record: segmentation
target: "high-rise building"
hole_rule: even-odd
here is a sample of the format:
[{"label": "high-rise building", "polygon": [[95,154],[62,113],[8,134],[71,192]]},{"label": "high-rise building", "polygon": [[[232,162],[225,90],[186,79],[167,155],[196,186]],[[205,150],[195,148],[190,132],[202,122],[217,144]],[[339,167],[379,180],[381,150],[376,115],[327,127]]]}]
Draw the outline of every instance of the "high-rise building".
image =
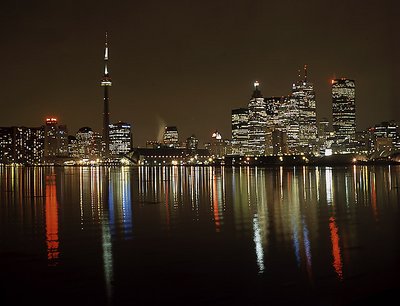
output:
[{"label": "high-rise building", "polygon": [[263,97],[259,88],[259,83],[257,80],[254,84],[254,90],[248,105],[249,114],[248,127],[249,131],[248,146],[248,155],[259,156],[265,154],[265,142],[266,122],[267,118],[266,111],[266,105]]},{"label": "high-rise building", "polygon": [[281,131],[286,133],[286,140],[288,153],[293,154],[299,153],[299,130],[300,132],[299,123],[299,112],[298,99],[291,96],[287,96],[282,98],[281,103],[278,114],[278,124]]},{"label": "high-rise building", "polygon": [[127,153],[131,151],[132,147],[132,140],[131,125],[123,122],[119,122],[114,124],[110,124],[109,128],[110,146],[110,154],[115,156],[116,155],[122,155]]},{"label": "high-rise building", "polygon": [[369,130],[372,132],[372,139],[373,149],[377,151],[388,149],[399,149],[400,145],[399,140],[398,125],[394,120],[389,122],[382,122],[376,125]]},{"label": "high-rise building", "polygon": [[34,165],[41,164],[43,157],[44,135],[44,131],[42,127],[37,128],[19,127],[0,127],[0,163],[8,164],[15,163],[29,165]]},{"label": "high-rise building", "polygon": [[185,146],[188,151],[192,153],[193,152],[195,152],[198,148],[199,139],[194,135],[192,135],[186,139],[186,141]]},{"label": "high-rise building", "polygon": [[299,80],[293,84],[292,89],[292,98],[294,98],[298,107],[299,132],[298,145],[300,151],[304,153],[310,153],[314,151],[316,147],[317,131],[316,102],[315,97],[315,93],[313,84],[307,80],[307,64],[304,67],[304,78],[302,79],[299,73]]},{"label": "high-rise building", "polygon": [[166,126],[164,130],[163,141],[164,145],[168,146],[169,147],[177,147],[179,143],[179,136],[178,131],[176,126]]},{"label": "high-rise building", "polygon": [[59,125],[57,119],[53,117],[50,118],[47,118],[44,127],[44,160],[50,162],[54,162],[54,158],[61,157],[68,157],[68,134],[66,125]]},{"label": "high-rise building", "polygon": [[101,81],[101,85],[104,89],[103,108],[103,127],[102,134],[104,145],[104,156],[107,158],[110,154],[110,148],[109,129],[110,122],[109,99],[109,89],[112,85],[111,77],[110,77],[108,69],[108,61],[109,55],[108,46],[108,42],[107,31],[106,33],[105,43],[104,64],[104,73]]},{"label": "high-rise building", "polygon": [[93,160],[101,157],[102,147],[102,138],[100,134],[95,132],[89,127],[81,127],[76,134],[76,144],[78,153],[78,157],[82,159],[89,159]]},{"label": "high-rise building", "polygon": [[249,111],[247,108],[239,108],[237,109],[233,109],[231,114],[232,130],[232,154],[237,155],[245,155],[248,149],[249,131],[248,129]]},{"label": "high-rise building", "polygon": [[318,143],[320,152],[325,152],[326,148],[330,148],[331,144],[329,140],[330,133],[330,129],[329,127],[330,123],[328,119],[324,117],[319,120],[318,125]]},{"label": "high-rise building", "polygon": [[344,143],[348,144],[352,142],[355,138],[356,130],[356,120],[355,97],[355,81],[345,78],[332,80],[332,105],[333,109],[332,113],[333,117],[333,121],[332,124],[335,135],[336,142],[339,144]]},{"label": "high-rise building", "polygon": [[[266,126],[266,132],[265,136],[266,138],[265,151],[265,155],[274,155],[277,150],[275,149],[274,142],[275,137],[273,136],[274,132],[280,132],[283,130],[279,120],[279,110],[281,106],[282,101],[282,97],[265,97],[267,119]],[[280,134],[279,133],[275,133],[275,136]]]},{"label": "high-rise building", "polygon": [[227,141],[223,140],[221,134],[217,131],[216,131],[212,134],[211,141],[212,142],[205,144],[206,149],[210,152],[210,154],[216,158],[221,158],[227,154],[228,152],[229,143]]}]

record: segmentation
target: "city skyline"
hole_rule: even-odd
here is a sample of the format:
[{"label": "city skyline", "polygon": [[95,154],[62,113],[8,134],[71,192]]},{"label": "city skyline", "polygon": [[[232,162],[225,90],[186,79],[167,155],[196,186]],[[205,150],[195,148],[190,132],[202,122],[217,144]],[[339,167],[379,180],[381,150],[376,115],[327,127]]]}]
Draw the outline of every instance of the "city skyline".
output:
[{"label": "city skyline", "polygon": [[[97,84],[101,75],[105,30],[109,33],[113,87],[110,93],[111,122],[123,121],[132,124],[134,146],[144,146],[146,140],[156,140],[160,131],[166,126],[177,126],[183,139],[195,134],[203,143],[209,141],[213,132],[218,129],[223,138],[230,138],[230,110],[247,105],[254,81],[259,80],[264,97],[289,95],[292,83],[297,81],[297,70],[308,64],[308,79],[315,85],[317,118],[327,117],[332,121],[331,79],[346,77],[357,81],[356,109],[357,113],[357,130],[362,130],[379,122],[392,120],[399,121],[397,84],[400,80],[398,74],[399,41],[395,36],[395,8],[399,5],[394,1],[373,2],[364,1],[362,6],[353,1],[338,2],[328,10],[318,1],[307,1],[301,5],[291,1],[262,3],[255,1],[250,4],[243,1],[212,3],[206,2],[192,7],[179,1],[167,4],[156,2],[152,4],[138,3],[120,3],[106,9],[94,5],[92,14],[87,14],[92,7],[89,0],[76,9],[71,5],[61,2],[57,5],[50,5],[45,1],[41,4],[20,5],[6,2],[2,30],[4,58],[2,80],[4,87],[2,102],[4,110],[0,116],[1,126],[40,126],[48,116],[55,116],[73,134],[85,125],[101,133],[102,93]],[[285,12],[286,22],[278,18]],[[301,13],[309,17],[299,20]],[[257,41],[256,47],[248,42]]]}]

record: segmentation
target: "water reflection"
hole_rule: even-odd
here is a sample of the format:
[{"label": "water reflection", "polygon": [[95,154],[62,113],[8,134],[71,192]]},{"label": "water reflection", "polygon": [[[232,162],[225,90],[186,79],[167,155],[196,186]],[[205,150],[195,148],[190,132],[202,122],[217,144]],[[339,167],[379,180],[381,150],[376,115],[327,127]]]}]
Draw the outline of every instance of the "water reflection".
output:
[{"label": "water reflection", "polygon": [[[3,233],[11,232],[14,238],[9,238],[0,233],[2,240],[20,241],[24,239],[37,239],[49,265],[60,267],[73,257],[78,261],[85,259],[84,251],[90,253],[87,262],[99,265],[104,282],[104,293],[111,302],[117,291],[115,287],[124,267],[141,267],[141,261],[154,252],[158,254],[159,271],[171,264],[170,254],[175,247],[178,255],[200,246],[206,250],[197,250],[199,258],[192,251],[194,267],[207,252],[234,264],[232,271],[243,266],[248,274],[252,273],[261,279],[283,274],[288,280],[296,273],[305,277],[309,284],[315,284],[319,277],[329,276],[337,282],[344,283],[363,261],[364,250],[375,250],[380,257],[394,251],[394,246],[382,254],[381,246],[374,248],[369,235],[385,234],[385,239],[390,239],[399,210],[400,167],[287,167],[265,168],[174,167],[102,168],[95,167],[45,168],[0,167],[0,185],[1,189],[0,224]],[[237,258],[231,255],[232,244],[243,246],[243,253]],[[176,260],[176,265],[188,264],[186,260]],[[168,243],[183,238],[172,247]],[[227,247],[222,251],[217,247],[226,243]],[[381,241],[382,237],[375,236],[375,241]],[[385,264],[380,258],[376,264]]]},{"label": "water reflection", "polygon": [[50,265],[57,265],[59,257],[59,252],[58,219],[58,208],[56,188],[56,183],[55,174],[46,176],[46,183],[45,187],[46,193],[45,212],[46,232],[47,256]]},{"label": "water reflection", "polygon": [[337,275],[340,280],[343,280],[343,269],[342,271],[343,266],[341,256],[341,251],[339,243],[340,238],[339,240],[338,228],[336,224],[335,219],[334,217],[330,217],[329,222],[330,232],[331,236],[332,248],[333,262],[333,266]]}]

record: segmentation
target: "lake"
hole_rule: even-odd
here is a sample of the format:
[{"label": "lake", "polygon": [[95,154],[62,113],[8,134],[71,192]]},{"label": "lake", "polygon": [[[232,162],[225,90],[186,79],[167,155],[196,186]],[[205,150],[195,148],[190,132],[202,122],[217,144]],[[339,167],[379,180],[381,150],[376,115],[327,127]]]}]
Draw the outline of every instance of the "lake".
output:
[{"label": "lake", "polygon": [[1,290],[0,301],[2,305],[23,305],[37,302],[41,305],[157,305],[161,304],[208,305],[345,305],[386,304],[400,290],[400,166],[311,167],[181,167],[177,166],[159,167],[0,167],[1,202],[0,207],[0,252]]}]

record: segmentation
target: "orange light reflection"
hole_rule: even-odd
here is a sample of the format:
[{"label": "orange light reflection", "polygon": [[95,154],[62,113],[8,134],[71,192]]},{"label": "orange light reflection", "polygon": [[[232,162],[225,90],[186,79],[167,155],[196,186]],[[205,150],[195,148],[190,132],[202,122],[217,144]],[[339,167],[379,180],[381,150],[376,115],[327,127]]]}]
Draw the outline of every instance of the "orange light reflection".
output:
[{"label": "orange light reflection", "polygon": [[332,246],[333,264],[333,266],[337,275],[340,280],[343,280],[343,272],[342,267],[341,252],[339,244],[339,242],[338,227],[336,226],[335,219],[334,217],[330,217],[329,221],[330,221],[329,225],[330,229]]},{"label": "orange light reflection", "polygon": [[46,231],[47,257],[49,261],[49,265],[57,265],[57,261],[59,257],[59,248],[58,225],[58,206],[56,194],[56,187],[55,174],[46,176],[46,194],[45,209]]}]

